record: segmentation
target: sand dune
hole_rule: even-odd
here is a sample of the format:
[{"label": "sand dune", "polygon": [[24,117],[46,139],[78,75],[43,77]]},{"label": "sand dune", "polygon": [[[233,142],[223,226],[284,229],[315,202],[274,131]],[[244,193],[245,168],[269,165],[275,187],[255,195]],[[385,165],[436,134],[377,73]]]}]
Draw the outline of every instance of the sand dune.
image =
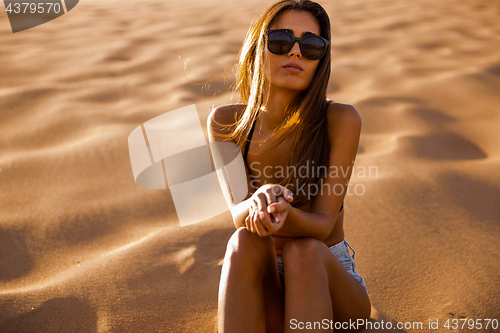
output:
[{"label": "sand dune", "polygon": [[[231,89],[234,85],[234,61],[250,24],[270,1],[213,0],[163,1],[85,1],[66,15],[40,26],[13,35],[5,11],[0,14],[0,332],[217,332],[217,290],[225,244],[234,230],[229,213],[181,229],[169,190],[145,190],[135,185],[129,160],[127,138],[132,129],[160,114],[195,103],[203,125],[212,106],[238,101]],[[321,1],[332,19],[332,74],[327,96],[336,101],[355,105],[364,121],[356,167],[376,167],[377,174],[353,174],[352,183],[363,187],[363,194],[346,197],[345,236],[356,250],[358,270],[365,279],[372,303],[372,321],[423,322],[425,328],[429,320],[500,318],[498,241],[500,234],[500,112],[500,4],[491,1],[417,0],[410,2],[352,0],[348,1]],[[206,85],[199,84],[217,76],[229,67],[227,72]]]}]

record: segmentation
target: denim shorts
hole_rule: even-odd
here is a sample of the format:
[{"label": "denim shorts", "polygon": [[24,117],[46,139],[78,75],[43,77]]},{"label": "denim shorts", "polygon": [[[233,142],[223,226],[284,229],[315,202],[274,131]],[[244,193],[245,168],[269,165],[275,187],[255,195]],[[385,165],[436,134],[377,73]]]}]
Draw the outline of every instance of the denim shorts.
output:
[{"label": "denim shorts", "polygon": [[[355,252],[354,250],[345,239],[337,244],[329,247],[330,251],[336,256],[347,271],[351,275],[362,284],[366,291],[364,279],[357,273],[356,268],[356,264],[353,260],[355,259]],[[284,280],[284,271],[283,264],[281,256],[276,256],[279,275],[283,288],[285,287]],[[352,250],[353,254],[352,257],[349,252],[349,248]]]}]

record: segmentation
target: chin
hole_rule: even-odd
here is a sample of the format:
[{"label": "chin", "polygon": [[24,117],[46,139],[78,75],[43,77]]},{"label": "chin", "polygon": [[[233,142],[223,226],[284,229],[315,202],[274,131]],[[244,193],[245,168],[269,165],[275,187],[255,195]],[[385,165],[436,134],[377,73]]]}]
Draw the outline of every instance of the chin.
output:
[{"label": "chin", "polygon": [[281,89],[298,91],[302,91],[306,90],[309,86],[311,82],[298,82],[298,80],[294,82],[288,78],[286,78],[281,82],[277,82],[273,85]]},{"label": "chin", "polygon": [[284,89],[292,91],[304,91],[308,89],[309,85],[304,85],[296,86],[295,85],[291,86],[283,87],[283,89]]}]

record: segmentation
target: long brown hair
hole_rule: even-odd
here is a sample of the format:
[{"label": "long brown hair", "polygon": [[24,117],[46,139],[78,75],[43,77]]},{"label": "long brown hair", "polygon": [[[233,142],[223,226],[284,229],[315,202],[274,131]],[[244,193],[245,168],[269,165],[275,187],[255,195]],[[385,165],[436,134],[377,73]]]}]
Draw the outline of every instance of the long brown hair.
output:
[{"label": "long brown hair", "polygon": [[[296,178],[296,172],[289,172],[280,184],[287,187],[294,192],[293,206],[298,207],[306,203],[310,197],[303,192],[309,193],[309,187],[325,176],[325,172],[311,174],[311,166],[314,166],[313,171],[319,170],[326,171],[329,165],[330,142],[328,138],[327,115],[328,104],[326,100],[326,91],[330,75],[331,57],[331,49],[329,45],[326,54],[320,59],[315,75],[308,89],[303,92],[303,96],[299,104],[287,106],[285,121],[273,131],[260,145],[265,148],[275,147],[293,132],[293,140],[292,151],[287,161],[287,165],[299,170],[301,166],[306,166],[309,176]],[[240,94],[240,102],[247,105],[242,115],[234,124],[230,125],[226,135],[234,140],[241,146],[246,142],[252,125],[258,117],[262,107],[266,104],[268,97],[267,81],[264,76],[264,61],[263,52],[266,42],[263,34],[277,16],[285,11],[305,11],[311,13],[318,21],[320,28],[320,35],[328,40],[331,40],[330,21],[326,12],[319,4],[309,0],[280,0],[268,8],[249,31],[239,54],[239,60],[237,78],[237,89]]]}]

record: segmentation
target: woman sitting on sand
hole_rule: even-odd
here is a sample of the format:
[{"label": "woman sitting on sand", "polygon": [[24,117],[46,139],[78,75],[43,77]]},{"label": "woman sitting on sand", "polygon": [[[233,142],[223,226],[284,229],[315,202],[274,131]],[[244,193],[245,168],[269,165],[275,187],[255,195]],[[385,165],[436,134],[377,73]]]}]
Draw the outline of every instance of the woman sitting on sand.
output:
[{"label": "woman sitting on sand", "polygon": [[[343,202],[358,147],[361,124],[360,116],[353,106],[326,101],[326,92],[331,67],[330,24],[328,15],[319,4],[306,0],[281,0],[270,7],[250,30],[240,53],[238,75],[238,89],[243,103],[218,107],[212,111],[208,121],[210,140],[238,143],[244,155],[250,193],[244,201],[232,204],[231,210],[236,230],[228,242],[219,288],[218,322],[219,332],[288,332],[299,328],[332,329],[335,322],[346,323],[370,317],[370,303],[363,278],[357,273],[348,248],[349,244],[344,240],[343,221]],[[332,173],[333,168],[349,172]]]}]

